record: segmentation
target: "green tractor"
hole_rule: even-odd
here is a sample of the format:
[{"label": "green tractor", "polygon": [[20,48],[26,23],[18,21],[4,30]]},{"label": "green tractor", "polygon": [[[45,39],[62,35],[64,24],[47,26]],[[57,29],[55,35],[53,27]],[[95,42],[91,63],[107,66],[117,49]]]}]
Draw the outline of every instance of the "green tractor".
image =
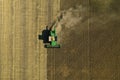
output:
[{"label": "green tractor", "polygon": [[49,37],[48,39],[50,40],[48,40],[50,44],[46,44],[45,47],[48,48],[60,48],[60,44],[57,43],[57,36],[55,28],[54,30],[50,30]]},{"label": "green tractor", "polygon": [[56,27],[58,23],[62,17],[60,15],[59,19],[58,17],[56,21],[54,21],[54,22],[50,28],[48,30],[48,26],[47,29],[43,31],[42,35],[40,35],[39,39],[42,39],[45,44],[45,48],[60,48],[60,44],[57,43],[57,38]]}]

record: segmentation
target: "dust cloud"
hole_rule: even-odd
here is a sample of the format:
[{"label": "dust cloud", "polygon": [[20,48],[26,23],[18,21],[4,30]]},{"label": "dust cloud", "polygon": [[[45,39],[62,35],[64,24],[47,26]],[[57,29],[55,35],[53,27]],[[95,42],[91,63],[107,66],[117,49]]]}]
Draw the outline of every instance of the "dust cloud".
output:
[{"label": "dust cloud", "polygon": [[85,7],[84,9],[81,5],[79,6],[77,6],[73,8],[74,7],[67,9],[69,10],[60,11],[62,12],[58,13],[62,15],[62,19],[58,22],[56,29],[58,35],[62,30],[62,29],[66,29],[65,28],[69,30],[71,30],[75,28],[75,24],[76,25],[81,22],[81,21],[83,17],[82,15],[84,14],[82,14],[84,10],[85,12]]},{"label": "dust cloud", "polygon": [[59,13],[58,16],[58,18],[61,14],[63,16],[59,18],[62,20],[58,21],[56,28],[56,33],[57,33],[59,37],[58,42],[62,42],[60,41],[66,36],[63,34],[69,34],[71,30],[75,30],[77,28],[75,27],[80,27],[80,26],[76,26],[81,23],[83,18],[84,18],[84,12],[87,10],[81,5],[77,6],[67,9],[69,10],[64,10]]}]

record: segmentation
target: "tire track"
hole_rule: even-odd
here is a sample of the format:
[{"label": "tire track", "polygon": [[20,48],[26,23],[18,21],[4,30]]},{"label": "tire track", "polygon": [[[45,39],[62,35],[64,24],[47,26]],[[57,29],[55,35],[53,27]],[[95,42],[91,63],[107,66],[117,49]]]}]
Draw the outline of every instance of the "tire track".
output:
[{"label": "tire track", "polygon": [[[2,18],[3,12],[3,1],[0,1],[0,20],[1,18],[0,23],[0,27],[1,25],[0,30],[0,38],[2,35],[3,31],[2,33],[3,29],[3,16]],[[0,78],[1,80],[2,69],[1,65],[2,65],[1,61],[2,61],[0,57]],[[2,52],[1,46],[0,48],[0,56],[2,56],[1,52]],[[1,39],[2,39],[1,37],[0,39],[0,46],[2,42],[2,40]]]},{"label": "tire track", "polygon": [[21,0],[21,9],[22,7],[21,12],[22,17],[21,21],[22,33],[21,33],[22,35],[21,39],[22,37],[22,44],[23,48],[22,46],[23,50],[23,53],[21,55],[21,63],[20,63],[22,71],[21,69],[21,79],[23,80],[27,80],[26,73],[27,66],[28,64],[27,59],[28,61],[28,35],[27,31],[29,31],[29,26],[26,26],[27,22],[26,24],[26,7],[27,3],[26,5],[27,1],[25,0]]},{"label": "tire track", "polygon": [[[3,77],[3,80],[6,78],[8,78],[8,80],[12,79],[11,78],[10,73],[11,75],[11,69],[12,63],[11,65],[12,60],[11,56],[12,52],[11,54],[12,50],[11,46],[12,44],[11,45],[12,39],[12,29],[11,28],[7,28],[8,26],[11,27],[10,25],[12,25],[12,21],[11,18],[12,20],[11,15],[13,15],[9,12],[11,12],[11,7],[10,3],[11,5],[11,1],[9,1],[5,0],[7,1],[2,1],[2,17],[3,15],[2,20],[2,29],[1,33],[2,31],[1,36],[1,46],[0,44],[1,48],[1,64],[2,70],[1,71],[2,75],[1,73],[1,80]],[[8,42],[9,40],[9,44]]]}]

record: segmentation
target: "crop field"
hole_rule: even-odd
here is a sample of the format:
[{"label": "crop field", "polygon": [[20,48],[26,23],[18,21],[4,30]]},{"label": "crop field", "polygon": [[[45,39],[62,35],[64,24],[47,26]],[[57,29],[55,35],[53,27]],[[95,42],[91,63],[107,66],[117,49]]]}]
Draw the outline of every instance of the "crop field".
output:
[{"label": "crop field", "polygon": [[[120,13],[120,9],[118,6],[120,3],[120,1],[116,0],[67,0],[61,0],[61,11],[66,9],[66,13],[70,11],[73,11],[74,16],[76,14],[74,10],[78,10],[76,6],[82,6],[81,17],[83,18],[78,23],[74,24],[74,21],[69,26],[71,27],[67,27],[67,24],[65,26],[60,33],[61,35],[60,40],[61,38],[61,46],[63,46],[59,49],[48,49],[48,79],[51,80],[119,80],[120,78],[120,16],[119,18]],[[69,16],[71,20],[75,20],[77,20],[76,19],[70,16]],[[70,20],[68,20],[65,22],[70,24]]]},{"label": "crop field", "polygon": [[[119,0],[0,0],[0,80],[120,80],[120,10],[119,6],[120,2]],[[39,36],[46,27],[46,26],[51,24],[52,22],[60,12],[64,12],[63,20],[60,22],[61,26],[56,28],[58,32],[59,30],[58,36],[58,40],[62,48],[50,48],[48,49],[44,48],[44,44],[42,40],[39,40]]]}]

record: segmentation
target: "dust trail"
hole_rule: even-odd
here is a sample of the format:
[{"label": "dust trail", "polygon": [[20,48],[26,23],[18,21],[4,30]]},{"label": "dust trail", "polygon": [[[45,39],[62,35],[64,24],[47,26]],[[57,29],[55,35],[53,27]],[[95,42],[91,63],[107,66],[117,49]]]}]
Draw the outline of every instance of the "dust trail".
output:
[{"label": "dust trail", "polygon": [[79,24],[80,24],[83,19],[85,14],[84,14],[86,10],[86,8],[81,5],[79,6],[77,6],[73,8],[69,8],[68,10],[61,11],[58,15],[58,16],[62,15],[62,17],[60,21],[59,20],[56,27],[56,31],[59,37],[58,42],[62,42],[61,41],[64,37],[65,35],[63,34],[69,34],[71,30],[76,30],[77,27],[81,27],[76,25]]},{"label": "dust trail", "polygon": [[82,12],[85,11],[85,7],[84,9],[81,5],[79,6],[77,6],[73,8],[71,8],[67,10],[61,11],[60,14],[62,14],[62,18],[58,23],[57,27],[56,28],[57,33],[59,34],[62,30],[62,29],[67,28],[69,30],[70,30],[74,29],[75,25],[81,22],[82,18]]}]

